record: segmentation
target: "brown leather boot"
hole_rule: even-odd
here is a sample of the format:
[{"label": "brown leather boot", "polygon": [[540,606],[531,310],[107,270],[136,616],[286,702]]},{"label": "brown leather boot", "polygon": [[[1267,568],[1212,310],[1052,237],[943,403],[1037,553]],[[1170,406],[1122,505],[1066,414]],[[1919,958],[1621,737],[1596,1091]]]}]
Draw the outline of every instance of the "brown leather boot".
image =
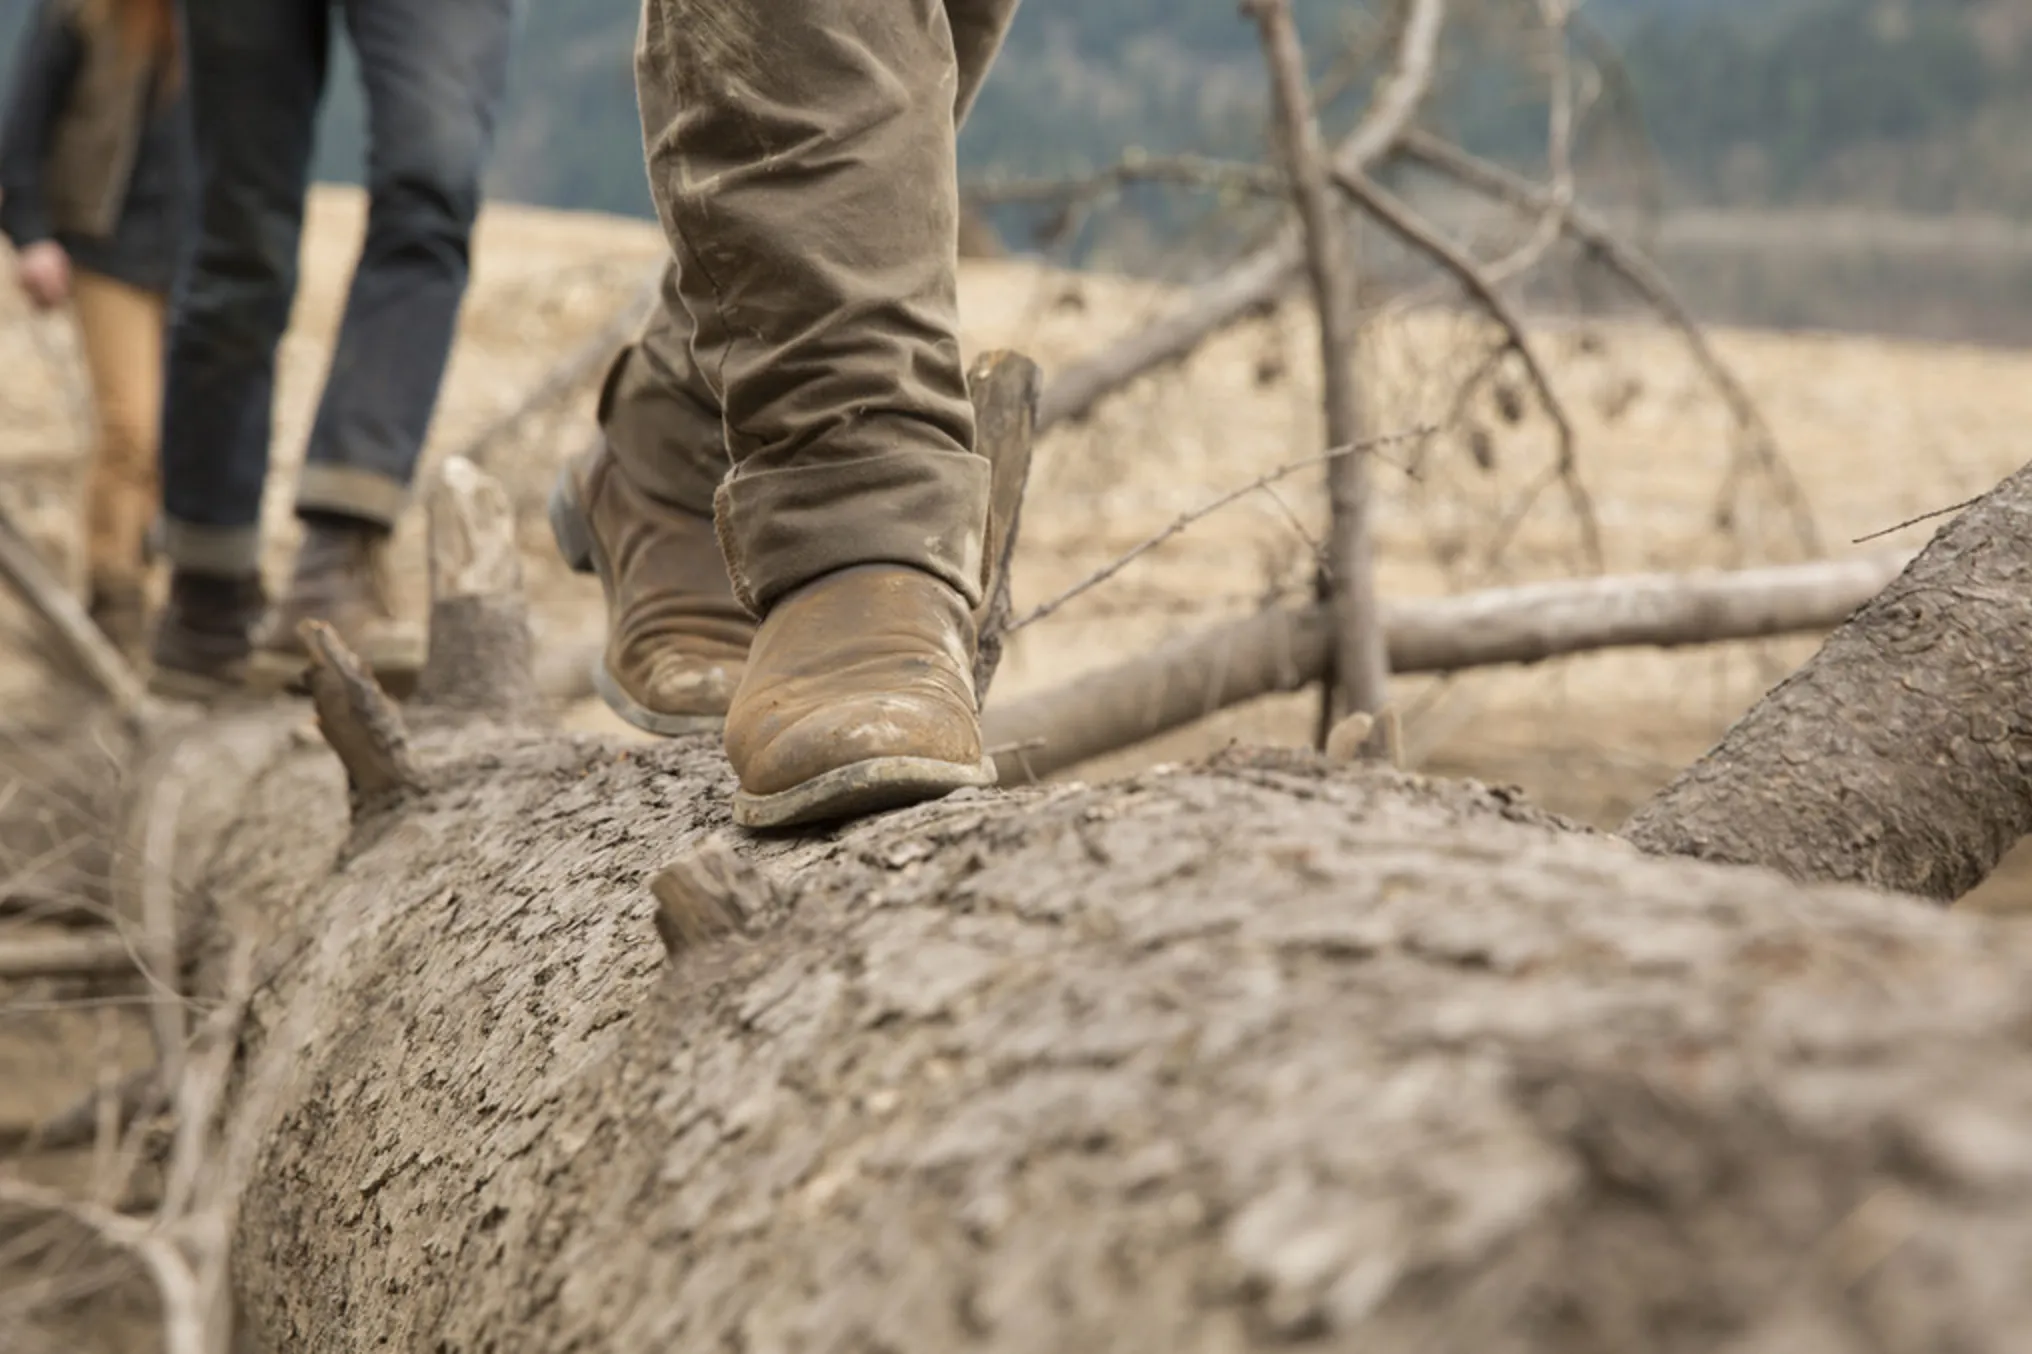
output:
[{"label": "brown leather boot", "polygon": [[116,649],[131,661],[136,661],[147,651],[146,602],[145,585],[140,577],[121,574],[97,574],[90,580],[87,610],[89,617]]},{"label": "brown leather boot", "polygon": [[972,673],[976,625],[963,598],[931,574],[903,565],[865,565],[830,573],[780,598],[762,622],[728,717],[724,744],[741,786],[732,805],[736,822],[749,827],[776,827],[853,817],[942,796],[960,788],[994,783],[994,764],[984,757]]},{"label": "brown leather boot", "polygon": [[606,597],[608,639],[594,681],[606,704],[627,723],[654,734],[672,736],[721,730],[757,626],[736,600],[711,517],[684,511],[651,498],[629,481],[603,439],[562,471],[550,501],[550,517],[559,552],[574,571],[598,574]]},{"label": "brown leather boot", "polygon": [[387,532],[376,524],[323,516],[307,521],[287,593],[258,637],[249,679],[257,686],[298,684],[310,659],[298,630],[302,620],[317,619],[328,623],[392,695],[403,696],[413,690],[426,654],[420,627],[397,620],[392,608],[386,558]]},{"label": "brown leather boot", "polygon": [[158,622],[151,647],[152,665],[148,688],[155,694],[174,699],[209,701],[236,693],[245,687],[253,633],[267,606],[259,576],[219,577],[174,570],[170,578],[167,601]]}]

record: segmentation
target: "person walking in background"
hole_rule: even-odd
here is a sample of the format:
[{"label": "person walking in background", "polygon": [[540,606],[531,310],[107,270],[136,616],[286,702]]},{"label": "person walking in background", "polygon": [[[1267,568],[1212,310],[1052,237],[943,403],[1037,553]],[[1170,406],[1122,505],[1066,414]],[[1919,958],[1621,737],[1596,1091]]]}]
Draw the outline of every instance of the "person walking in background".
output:
[{"label": "person walking in background", "polygon": [[145,633],[146,538],[157,507],[157,451],[165,307],[185,239],[191,172],[177,24],[171,0],[46,0],[18,52],[0,138],[0,227],[15,247],[17,280],[32,305],[44,310],[71,307],[92,387],[98,431],[84,500],[90,613],[115,644],[138,655]]},{"label": "person walking in background", "polygon": [[[481,180],[507,75],[514,0],[185,0],[192,113],[200,169],[198,234],[171,321],[163,427],[163,550],[172,565],[169,598],[152,647],[158,693],[205,698],[246,681],[258,653],[301,669],[300,621],[324,619],[391,685],[412,678],[423,653],[419,634],[397,623],[389,603],[384,547],[404,505],[441,383],[468,278],[470,236],[481,202]],[[270,456],[276,353],[294,298],[310,162],[336,17],[353,43],[368,108],[368,224],[294,498],[304,533],[287,591],[264,629],[259,516]]]}]

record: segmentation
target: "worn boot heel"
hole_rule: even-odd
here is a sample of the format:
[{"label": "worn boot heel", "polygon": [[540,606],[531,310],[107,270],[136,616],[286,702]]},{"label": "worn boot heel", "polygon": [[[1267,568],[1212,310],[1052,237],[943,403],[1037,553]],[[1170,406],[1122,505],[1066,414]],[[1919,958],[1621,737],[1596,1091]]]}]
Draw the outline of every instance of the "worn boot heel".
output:
[{"label": "worn boot heel", "polygon": [[563,560],[572,571],[581,574],[596,574],[595,543],[589,520],[580,499],[569,467],[561,471],[548,499],[548,516],[555,542]]}]

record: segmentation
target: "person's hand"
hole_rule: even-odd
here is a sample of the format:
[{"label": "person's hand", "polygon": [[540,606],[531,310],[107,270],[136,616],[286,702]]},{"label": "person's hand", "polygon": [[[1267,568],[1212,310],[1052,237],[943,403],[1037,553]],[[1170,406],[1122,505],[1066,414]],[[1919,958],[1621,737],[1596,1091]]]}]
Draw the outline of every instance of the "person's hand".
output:
[{"label": "person's hand", "polygon": [[70,261],[63,246],[49,239],[29,245],[17,254],[16,271],[18,283],[33,305],[42,310],[49,310],[64,304],[70,293]]}]

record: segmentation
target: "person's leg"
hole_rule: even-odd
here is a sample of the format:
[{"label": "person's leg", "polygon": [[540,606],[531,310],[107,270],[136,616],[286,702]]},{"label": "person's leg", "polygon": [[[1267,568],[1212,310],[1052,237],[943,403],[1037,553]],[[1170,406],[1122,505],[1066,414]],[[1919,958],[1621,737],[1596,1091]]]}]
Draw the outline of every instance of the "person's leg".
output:
[{"label": "person's leg", "polygon": [[86,488],[85,518],[92,614],[123,651],[134,652],[142,641],[146,537],[157,506],[157,450],[162,382],[164,298],[103,275],[80,269],[73,273],[73,305],[93,394],[98,436]]},{"label": "person's leg", "polygon": [[952,32],[958,75],[955,103],[955,124],[962,127],[999,52],[1020,0],[946,0],[946,8]]},{"label": "person's leg", "polygon": [[480,207],[482,175],[507,74],[513,15],[512,0],[338,0],[358,59],[368,114],[368,225],[297,487],[296,507],[306,527],[290,584],[262,646],[283,662],[293,662],[303,653],[297,626],[311,617],[331,623],[385,682],[404,683],[420,667],[424,650],[419,628],[395,622],[387,591],[386,540],[404,505],[437,401],[469,275],[471,233]]},{"label": "person's leg", "polygon": [[[651,732],[673,734],[718,728],[741,674],[754,626],[733,596],[711,523],[714,493],[730,467],[719,400],[693,358],[693,320],[683,304],[675,258],[662,275],[659,299],[637,338],[618,353],[603,384],[598,413],[600,439],[561,474],[551,512],[560,548],[575,569],[600,574],[608,607],[608,641],[595,681],[608,703],[624,719]],[[1016,0],[948,0],[956,54],[955,125],[964,119],[1001,41]]]},{"label": "person's leg", "polygon": [[607,642],[594,674],[596,687],[611,709],[639,729],[665,735],[718,731],[742,673],[755,622],[734,596],[712,520],[714,492],[729,467],[718,402],[698,374],[690,349],[690,320],[679,299],[673,264],[663,271],[658,299],[637,338],[618,352],[602,384],[597,411],[600,438],[560,473],[550,512],[559,549],[572,568],[600,576],[607,607]]},{"label": "person's leg", "polygon": [[469,276],[471,234],[482,201],[482,178],[507,77],[513,15],[512,0],[340,0],[366,97],[368,221],[295,499],[300,512],[344,515],[390,528],[400,513],[436,406]]},{"label": "person's leg", "polygon": [[327,0],[189,0],[186,8],[186,72],[199,180],[197,233],[172,308],[162,415],[163,550],[173,566],[170,601],[156,636],[154,655],[161,687],[194,693],[239,680],[261,609],[259,520],[271,439],[275,353],[294,299],[304,197],[329,44]]},{"label": "person's leg", "polygon": [[981,594],[989,467],[972,450],[973,427],[957,338],[955,116],[962,102],[953,34],[943,0],[649,0],[639,49],[638,78],[653,193],[677,257],[677,286],[698,371],[721,408],[732,472],[717,490],[717,523],[739,595],[763,620],[727,721],[726,746],[743,785],[736,814],[754,826],[838,816],[987,781],[969,668],[974,637],[968,608]]}]

